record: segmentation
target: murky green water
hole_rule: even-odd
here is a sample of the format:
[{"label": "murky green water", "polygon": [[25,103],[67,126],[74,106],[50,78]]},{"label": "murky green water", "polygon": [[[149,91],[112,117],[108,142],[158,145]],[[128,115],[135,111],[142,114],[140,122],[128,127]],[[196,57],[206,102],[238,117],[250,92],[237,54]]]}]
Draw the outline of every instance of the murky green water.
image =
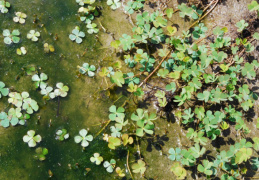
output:
[{"label": "murky green water", "polygon": [[[0,81],[4,82],[6,86],[17,92],[28,91],[33,99],[36,99],[41,109],[31,117],[26,126],[22,126],[10,127],[6,129],[0,127],[0,179],[48,179],[48,170],[52,170],[54,179],[112,179],[113,176],[109,175],[103,167],[97,166],[90,162],[90,158],[95,152],[99,152],[105,159],[115,158],[120,165],[124,166],[123,158],[118,155],[114,156],[113,152],[109,150],[106,143],[100,140],[101,136],[94,139],[90,146],[86,148],[84,152],[79,144],[75,144],[73,138],[78,134],[79,130],[89,128],[89,133],[96,134],[102,127],[96,125],[103,121],[107,120],[108,114],[107,110],[113,101],[103,94],[102,98],[96,99],[95,93],[102,83],[102,79],[89,78],[85,76],[77,78],[77,65],[81,65],[85,62],[98,66],[101,60],[107,56],[107,50],[101,48],[101,45],[94,35],[90,35],[86,33],[83,43],[79,45],[71,41],[68,36],[77,24],[83,31],[87,31],[85,25],[81,23],[76,14],[79,7],[77,3],[73,0],[69,1],[55,0],[10,0],[11,6],[8,14],[0,14],[0,32],[4,29],[19,29],[21,33],[21,43],[8,46],[4,44],[2,34],[0,38]],[[70,87],[69,95],[65,98],[60,99],[59,117],[57,116],[58,106],[58,99],[52,100],[45,103],[38,90],[33,89],[33,83],[30,76],[22,75],[23,72],[21,68],[29,65],[34,65],[41,68],[41,72],[45,73],[49,76],[48,84],[54,87],[57,82],[62,82]],[[39,146],[48,148],[49,152],[45,161],[41,162],[32,158],[35,153],[35,148],[29,148],[27,144],[23,142],[22,138],[30,128],[34,130],[41,135],[43,139]],[[55,140],[55,131],[60,128],[66,128],[70,135],[70,139],[66,141],[62,142]],[[17,11],[25,12],[28,16],[24,25],[14,23],[12,19]],[[33,42],[25,37],[31,28],[37,30],[42,34],[38,42]],[[55,46],[55,52],[50,54],[44,54],[43,45],[46,42]],[[23,56],[18,56],[15,50],[23,45],[27,50],[27,55]],[[3,97],[0,102],[1,111],[5,110],[9,105],[7,101],[8,97]],[[89,174],[84,177],[85,168],[92,168]],[[72,169],[69,169],[68,164],[71,164]],[[37,18],[36,24],[32,22]],[[56,35],[58,40],[54,40]],[[101,1],[98,5],[102,5]],[[50,119],[52,123],[50,127]]]}]

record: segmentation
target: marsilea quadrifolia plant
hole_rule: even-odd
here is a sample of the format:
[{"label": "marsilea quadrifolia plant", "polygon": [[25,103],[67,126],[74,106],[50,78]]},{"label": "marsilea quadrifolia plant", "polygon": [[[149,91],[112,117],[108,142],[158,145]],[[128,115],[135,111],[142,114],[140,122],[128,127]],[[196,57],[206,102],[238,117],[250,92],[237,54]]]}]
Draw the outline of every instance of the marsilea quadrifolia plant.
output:
[{"label": "marsilea quadrifolia plant", "polygon": [[[169,151],[169,159],[173,161],[171,169],[177,179],[185,179],[189,169],[193,167],[197,170],[195,176],[203,178],[212,178],[220,176],[221,179],[239,179],[247,177],[248,168],[245,164],[251,164],[253,170],[258,170],[258,157],[253,156],[258,149],[259,137],[252,137],[252,140],[247,140],[244,136],[249,136],[250,130],[246,123],[247,113],[253,109],[255,101],[259,99],[257,94],[252,87],[256,79],[259,65],[258,60],[252,59],[251,53],[255,51],[254,43],[259,40],[259,33],[244,19],[236,22],[236,30],[238,35],[234,40],[227,36],[228,29],[224,27],[216,27],[209,30],[201,20],[216,6],[219,1],[213,1],[203,11],[194,6],[190,7],[183,3],[178,5],[178,9],[166,8],[162,11],[145,12],[145,0],[139,0],[126,2],[124,9],[129,15],[137,12],[132,35],[123,34],[121,38],[112,42],[111,46],[117,49],[123,49],[125,66],[133,69],[130,71],[122,67],[122,62],[114,63],[113,67],[102,67],[98,74],[106,83],[105,91],[111,91],[114,86],[123,87],[122,91],[127,90],[134,102],[145,100],[153,101],[158,110],[168,113],[168,109],[173,109],[174,116],[178,119],[189,141],[188,146],[184,147],[172,147]],[[106,126],[110,127],[110,133],[104,135],[103,139],[107,142],[110,149],[115,150],[122,146],[126,147],[133,143],[133,138],[136,144],[155,134],[156,113],[150,113],[146,110],[139,108],[128,117],[124,108],[113,105],[109,108],[110,114]],[[221,151],[209,153],[216,156],[212,159],[204,156],[208,149],[207,144],[223,136],[222,132],[231,128],[232,133],[239,135],[236,143]],[[193,23],[190,27],[177,34],[177,28],[172,19],[178,12],[180,17],[190,19]],[[132,165],[133,172],[145,177],[146,164],[142,158]],[[259,13],[259,4],[253,0],[248,6],[248,10]],[[89,73],[94,76],[88,63],[78,69],[83,74]],[[119,5],[118,1],[111,1],[106,1],[114,9]],[[252,34],[244,37],[244,31],[248,31]],[[165,82],[160,84],[156,82],[157,80]],[[110,83],[105,79],[110,79]]]},{"label": "marsilea quadrifolia plant", "polygon": [[56,98],[57,97],[66,97],[69,90],[69,87],[65,85],[61,82],[60,82],[56,84],[56,88],[54,91],[53,87],[49,86],[48,85],[46,81],[48,80],[48,76],[44,73],[39,74],[41,75],[35,74],[32,77],[32,81],[36,82],[35,83],[35,88],[40,88],[41,91],[40,92],[44,97],[44,99],[48,99],[47,100]]},{"label": "marsilea quadrifolia plant", "polygon": [[39,107],[36,101],[33,99],[29,97],[29,93],[27,92],[17,93],[19,92],[11,92],[7,95],[9,96],[8,101],[11,104],[15,106],[11,108],[7,111],[9,112],[1,112],[0,114],[1,126],[5,127],[6,128],[10,126],[10,125],[14,126],[18,124],[23,125],[25,124],[26,120],[30,119],[30,115],[37,111],[38,111]]},{"label": "marsilea quadrifolia plant", "polygon": [[[119,49],[123,57],[123,61],[117,61],[99,69],[94,65],[86,63],[78,67],[80,73],[91,77],[100,76],[105,83],[104,91],[110,92],[116,89],[129,94],[129,98],[119,106],[119,100],[107,110],[109,114],[105,126],[94,136],[96,137],[104,131],[103,138],[107,146],[112,152],[126,150],[127,154],[126,168],[115,167],[121,162],[111,159],[104,159],[97,151],[89,160],[98,166],[104,161],[103,165],[108,173],[116,172],[118,177],[131,176],[132,179],[149,178],[145,174],[148,167],[152,165],[142,156],[140,148],[146,142],[153,144],[158,143],[161,151],[172,163],[170,169],[174,175],[172,179],[189,179],[190,170],[197,178],[205,179],[220,178],[224,180],[230,180],[251,178],[248,172],[257,171],[259,166],[259,159],[256,155],[259,149],[259,138],[252,135],[247,122],[248,117],[258,99],[258,94],[253,87],[258,75],[259,60],[253,59],[252,53],[256,51],[255,44],[259,39],[259,34],[253,27],[254,19],[258,18],[259,6],[258,2],[253,0],[248,5],[248,9],[256,16],[250,21],[243,19],[236,22],[236,39],[226,36],[228,31],[226,27],[214,27],[210,30],[202,21],[213,9],[219,2],[219,0],[212,1],[207,7],[200,6],[201,10],[194,5],[190,6],[182,2],[176,9],[165,6],[156,11],[145,11],[149,1],[141,0],[120,1],[116,0],[106,0],[112,11],[122,7],[133,27],[131,35],[124,34],[110,44],[115,49]],[[8,109],[0,113],[1,126],[6,127],[25,124],[32,114],[38,111],[39,107],[36,101],[30,97],[28,92],[10,92],[3,82],[0,82],[0,96],[1,100],[9,96],[8,101],[11,105]],[[78,17],[85,27],[80,30],[77,25],[69,36],[70,40],[80,44],[85,36],[85,30],[89,34],[99,33],[99,23],[105,33],[108,33],[101,23],[93,22],[100,13],[101,8],[94,6],[95,0],[76,0],[79,6]],[[166,115],[173,114],[188,142],[183,145],[169,147],[167,155],[158,142],[160,128],[157,122],[163,123],[163,111]],[[31,75],[34,86],[47,100],[59,97],[66,97],[70,88],[59,81],[54,88],[47,83],[48,77],[45,73],[37,73],[35,67],[29,67],[24,69],[27,75]],[[225,137],[224,135],[227,130],[236,135],[235,143],[217,149],[208,147],[213,142]],[[84,148],[95,139],[86,129],[82,129],[73,140],[80,145]],[[3,30],[4,43],[8,45],[20,42],[20,30]],[[22,140],[27,143],[29,147],[34,147],[43,139],[33,130],[29,130]],[[179,28],[174,23],[173,19],[178,13],[181,18],[188,19],[192,24],[181,32],[177,32]],[[66,129],[58,129],[54,134],[57,140],[62,141],[70,137]],[[151,102],[159,113],[150,112],[144,108],[140,108],[138,102]],[[39,147],[36,151],[35,159],[43,160],[48,153],[48,149]],[[0,13],[7,13],[11,4],[6,1],[0,0]],[[27,34],[27,38],[33,41],[37,41],[41,34],[37,31],[32,30]],[[27,15],[17,11],[13,20],[23,24]],[[43,46],[46,53],[54,52],[54,48],[46,42]],[[16,52],[20,55],[27,52],[22,47]],[[136,157],[133,161],[129,161],[130,156]],[[134,108],[125,107],[134,103]],[[255,127],[259,128],[259,118]],[[247,36],[245,31],[249,32]]]},{"label": "marsilea quadrifolia plant", "polygon": [[35,147],[37,143],[41,142],[42,139],[40,135],[35,135],[35,131],[34,130],[30,130],[26,133],[28,134],[23,136],[23,141],[26,143],[28,143],[28,146],[31,147]]}]

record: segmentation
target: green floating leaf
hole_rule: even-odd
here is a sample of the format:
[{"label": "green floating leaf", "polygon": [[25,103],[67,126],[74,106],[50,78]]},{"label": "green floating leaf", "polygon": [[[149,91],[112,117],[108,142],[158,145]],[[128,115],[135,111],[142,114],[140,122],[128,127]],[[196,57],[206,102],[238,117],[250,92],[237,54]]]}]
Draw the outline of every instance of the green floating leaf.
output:
[{"label": "green floating leaf", "polygon": [[40,135],[36,135],[35,137],[35,131],[33,130],[29,130],[27,133],[27,135],[23,136],[23,141],[29,144],[27,145],[30,147],[34,147],[37,145],[35,144],[41,142],[42,139]]},{"label": "green floating leaf", "polygon": [[200,163],[197,168],[199,172],[203,173],[209,176],[213,174],[213,173],[212,169],[211,171],[213,163],[208,161],[209,160],[203,160],[202,162],[202,166]]},{"label": "green floating leaf", "polygon": [[239,28],[237,30],[238,32],[242,32],[247,26],[248,28],[248,23],[244,22],[246,21],[242,19],[242,20],[236,23],[236,27]]},{"label": "green floating leaf", "polygon": [[102,155],[101,157],[99,153],[94,153],[93,157],[89,158],[91,159],[89,160],[97,165],[100,165],[103,160],[103,159]]},{"label": "green floating leaf", "polygon": [[136,164],[135,162],[132,166],[133,172],[136,173],[140,173],[142,176],[144,174],[146,170],[145,163],[143,160],[138,160]]},{"label": "green floating leaf", "polygon": [[252,79],[256,77],[256,73],[254,69],[254,65],[249,63],[245,63],[245,65],[242,70],[242,75],[247,77],[248,79]]},{"label": "green floating leaf", "polygon": [[173,8],[167,8],[166,10],[166,14],[168,18],[171,18],[174,12]]},{"label": "green floating leaf", "polygon": [[0,98],[3,96],[7,96],[9,93],[9,89],[7,88],[5,88],[5,84],[1,81],[0,82]]},{"label": "green floating leaf", "polygon": [[115,74],[111,76],[111,82],[116,84],[120,87],[122,87],[122,86],[125,82],[123,75],[123,73],[118,71],[114,73]]},{"label": "green floating leaf", "polygon": [[121,140],[119,138],[115,137],[109,137],[108,142],[109,142],[108,147],[111,149],[115,150],[116,147],[121,145]]},{"label": "green floating leaf", "polygon": [[107,0],[107,5],[112,7],[110,8],[114,10],[117,9],[121,6],[121,4],[120,0]]},{"label": "green floating leaf", "polygon": [[87,135],[88,133],[88,131],[84,129],[83,129],[79,131],[79,135],[74,137],[74,141],[77,143],[81,143],[82,148],[83,147],[87,147],[89,144],[89,142],[93,140],[93,136],[91,135]]},{"label": "green floating leaf", "polygon": [[235,162],[235,163],[240,164],[247,161],[252,156],[252,152],[253,152],[251,148],[242,148],[236,153]]},{"label": "green floating leaf", "polygon": [[73,41],[77,41],[75,42],[79,44],[82,43],[82,38],[85,37],[85,33],[81,31],[78,30],[80,29],[76,27],[76,28],[72,30],[72,34],[69,35],[70,40]]},{"label": "green floating leaf", "polygon": [[46,148],[38,147],[37,149],[36,147],[35,153],[36,151],[36,155],[34,155],[34,158],[39,160],[42,161],[46,159],[46,155],[48,154],[48,149]]},{"label": "green floating leaf", "polygon": [[250,5],[249,3],[248,5],[248,9],[251,11],[258,11],[259,9],[259,3],[258,5],[257,1],[253,0]]},{"label": "green floating leaf", "polygon": [[187,175],[187,171],[181,166],[179,162],[175,162],[171,168],[170,170],[177,176],[177,179],[185,179],[186,175]]}]

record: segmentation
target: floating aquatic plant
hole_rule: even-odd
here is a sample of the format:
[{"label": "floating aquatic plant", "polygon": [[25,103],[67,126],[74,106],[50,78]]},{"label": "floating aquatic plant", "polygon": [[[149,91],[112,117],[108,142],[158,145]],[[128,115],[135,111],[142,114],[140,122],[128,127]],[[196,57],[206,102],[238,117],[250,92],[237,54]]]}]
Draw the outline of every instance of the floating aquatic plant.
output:
[{"label": "floating aquatic plant", "polygon": [[99,13],[96,7],[90,6],[86,6],[88,7],[80,7],[78,11],[80,15],[80,19],[81,21],[87,23],[85,24],[91,23],[94,18],[94,17],[99,15]]},{"label": "floating aquatic plant", "polygon": [[25,55],[27,53],[27,49],[26,51],[25,47],[20,47],[22,48],[18,48],[16,51],[17,54],[20,55]]},{"label": "floating aquatic plant", "polygon": [[99,70],[99,75],[102,77],[106,77],[104,76],[111,77],[109,76],[114,75],[114,69],[111,67],[105,68],[107,67],[102,67],[100,72]]},{"label": "floating aquatic plant", "polygon": [[72,34],[69,35],[70,40],[75,41],[77,41],[75,42],[79,44],[82,43],[82,38],[85,37],[85,33],[81,31],[80,32],[78,27],[76,27],[76,28],[72,30]]},{"label": "floating aquatic plant", "polygon": [[38,147],[37,149],[36,147],[35,153],[36,151],[36,155],[34,155],[34,158],[38,160],[43,161],[46,159],[46,155],[48,154],[48,149],[46,148]]},{"label": "floating aquatic plant", "polygon": [[30,119],[30,115],[28,114],[24,114],[20,117],[19,118],[19,124],[21,125],[25,125],[26,120]]},{"label": "floating aquatic plant", "polygon": [[89,23],[85,26],[89,29],[86,31],[90,34],[97,33],[99,32],[99,29],[95,27],[97,27],[97,24],[93,23]]},{"label": "floating aquatic plant", "polygon": [[9,127],[11,123],[12,127],[13,126],[17,125],[19,121],[20,120],[16,117],[12,117],[12,116],[5,113],[6,112],[1,112],[0,114],[1,126],[5,128]]},{"label": "floating aquatic plant", "polygon": [[134,140],[133,139],[131,136],[130,138],[128,134],[124,134],[121,136],[123,143],[123,145],[126,146],[128,144],[132,144]]},{"label": "floating aquatic plant", "polygon": [[41,87],[41,92],[40,92],[43,96],[44,94],[44,98],[49,99],[49,98],[54,99],[56,96],[55,92],[53,92],[53,88],[51,86],[47,86],[47,84],[43,85]]},{"label": "floating aquatic plant", "polygon": [[41,142],[42,139],[40,135],[36,135],[35,137],[35,132],[34,130],[30,130],[26,133],[28,134],[23,136],[23,141],[26,143],[28,143],[28,146],[31,147],[35,147],[37,143]]},{"label": "floating aquatic plant", "polygon": [[38,111],[39,107],[36,101],[30,98],[29,97],[29,93],[27,97],[23,99],[23,103],[22,107],[28,114],[32,114],[35,110],[35,112]]},{"label": "floating aquatic plant", "polygon": [[9,45],[10,44],[15,43],[19,43],[20,39],[20,37],[18,37],[20,34],[19,30],[16,29],[12,31],[12,34],[8,29],[4,29],[6,30],[3,30],[3,36],[5,37],[4,39],[4,43]]},{"label": "floating aquatic plant", "polygon": [[24,13],[20,12],[16,12],[15,15],[17,16],[13,18],[14,23],[15,22],[19,22],[20,24],[24,24],[25,22],[26,17],[27,19],[27,15]]},{"label": "floating aquatic plant", "polygon": [[10,108],[8,112],[8,116],[10,119],[13,118],[17,118],[17,119],[21,117],[22,116],[21,109],[22,108]]},{"label": "floating aquatic plant", "polygon": [[89,77],[93,77],[95,75],[94,70],[95,72],[96,68],[94,65],[89,65],[88,63],[84,63],[82,66],[78,66],[80,74],[81,73],[82,74],[86,74],[87,73]]},{"label": "floating aquatic plant", "polygon": [[38,39],[40,36],[40,32],[34,30],[30,30],[28,34],[27,33],[27,38],[30,39],[35,42],[39,40]]},{"label": "floating aquatic plant", "polygon": [[116,165],[116,160],[112,159],[111,159],[109,163],[109,161],[105,161],[103,164],[103,165],[106,169],[107,172],[112,173],[113,172]]},{"label": "floating aquatic plant", "polygon": [[44,52],[49,53],[50,52],[54,52],[55,51],[54,46],[47,43],[45,43],[44,46]]},{"label": "floating aquatic plant", "polygon": [[99,153],[94,153],[93,157],[89,158],[91,159],[89,160],[97,165],[100,165],[103,160],[103,159],[102,155],[101,157]]},{"label": "floating aquatic plant", "polygon": [[66,129],[60,129],[62,130],[58,130],[56,133],[56,139],[60,141],[64,141],[64,140],[69,138],[69,132],[68,134]]},{"label": "floating aquatic plant", "polygon": [[39,107],[36,101],[34,100],[29,97],[29,93],[27,92],[22,92],[21,94],[16,92],[11,92],[10,94],[9,92],[9,97],[8,102],[14,105],[19,108],[20,108],[21,106],[24,111],[25,109],[28,114],[32,114],[34,112],[32,111],[36,111],[40,108]]},{"label": "floating aquatic plant", "polygon": [[0,98],[3,96],[7,96],[9,92],[9,89],[7,88],[5,88],[5,82],[4,84],[1,80],[0,83]]},{"label": "floating aquatic plant", "polygon": [[117,167],[115,171],[116,171],[117,175],[120,177],[125,177],[125,174],[123,170],[119,167]]},{"label": "floating aquatic plant", "polygon": [[111,149],[115,150],[116,148],[116,147],[121,145],[121,140],[119,138],[115,137],[109,137],[108,140],[108,147]]},{"label": "floating aquatic plant", "polygon": [[66,97],[67,95],[68,90],[69,92],[69,87],[60,82],[61,83],[57,83],[56,86],[58,89],[54,89],[56,90],[54,92],[56,96]]},{"label": "floating aquatic plant", "polygon": [[118,107],[117,109],[115,105],[112,105],[109,109],[110,114],[109,115],[109,119],[113,121],[115,121],[116,117],[123,117],[124,115],[125,109],[122,107]]},{"label": "floating aquatic plant", "polygon": [[145,173],[146,169],[145,162],[142,160],[138,160],[136,164],[135,162],[132,166],[133,172],[136,173],[140,173],[142,175]]},{"label": "floating aquatic plant", "polygon": [[16,106],[17,107],[21,107],[23,102],[23,96],[24,98],[27,94],[26,92],[22,92],[21,94],[17,92],[11,92],[7,95],[9,96],[8,102]]},{"label": "floating aquatic plant", "polygon": [[79,135],[74,137],[74,141],[77,143],[80,143],[81,141],[81,146],[83,147],[87,147],[89,145],[89,141],[92,141],[93,140],[93,136],[91,135],[87,135],[88,131],[84,129],[83,129],[79,131]]},{"label": "floating aquatic plant", "polygon": [[117,127],[111,126],[110,129],[112,133],[111,134],[112,137],[121,137],[121,132],[119,131],[123,130],[119,127]]},{"label": "floating aquatic plant", "polygon": [[43,81],[45,81],[49,78],[48,77],[45,73],[41,73],[40,75],[36,74],[32,76],[32,81],[33,81],[36,83],[34,84],[36,88],[44,86],[46,86],[46,83]]},{"label": "floating aquatic plant", "polygon": [[120,0],[107,0],[107,5],[111,7],[111,9],[113,9],[114,10],[119,8],[120,6],[121,8],[121,4]]},{"label": "floating aquatic plant", "polygon": [[76,1],[80,6],[84,6],[86,4],[92,4],[96,1],[94,0],[76,0]]},{"label": "floating aquatic plant", "polygon": [[236,23],[236,24],[237,29],[238,27],[237,32],[242,32],[247,26],[248,28],[248,23],[244,22],[246,21],[242,19],[241,21],[240,19],[240,21]]},{"label": "floating aquatic plant", "polygon": [[3,13],[7,13],[8,11],[9,6],[10,8],[10,3],[5,0],[0,0],[0,12]]},{"label": "floating aquatic plant", "polygon": [[136,1],[128,1],[126,6],[124,7],[125,11],[126,11],[130,14],[131,14],[135,13],[133,12],[140,9],[144,7],[144,3],[141,3],[146,1],[144,0],[138,0]]}]

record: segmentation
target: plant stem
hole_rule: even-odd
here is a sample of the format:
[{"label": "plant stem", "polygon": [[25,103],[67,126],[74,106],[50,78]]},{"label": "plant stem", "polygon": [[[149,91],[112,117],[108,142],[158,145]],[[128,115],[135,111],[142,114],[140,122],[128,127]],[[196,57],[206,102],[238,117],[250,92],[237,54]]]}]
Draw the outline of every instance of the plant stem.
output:
[{"label": "plant stem", "polygon": [[128,164],[129,158],[129,151],[128,149],[127,160],[127,168],[130,174],[132,179],[134,180],[134,178],[129,167],[129,162]]},{"label": "plant stem", "polygon": [[139,143],[138,137],[136,136],[137,143],[138,153],[141,159],[141,153]]},{"label": "plant stem", "polygon": [[59,116],[59,112],[60,104],[60,97],[58,97],[58,103],[57,114],[57,118]]},{"label": "plant stem", "polygon": [[95,138],[108,126],[111,121],[110,119],[101,130],[96,134],[94,138]]}]

